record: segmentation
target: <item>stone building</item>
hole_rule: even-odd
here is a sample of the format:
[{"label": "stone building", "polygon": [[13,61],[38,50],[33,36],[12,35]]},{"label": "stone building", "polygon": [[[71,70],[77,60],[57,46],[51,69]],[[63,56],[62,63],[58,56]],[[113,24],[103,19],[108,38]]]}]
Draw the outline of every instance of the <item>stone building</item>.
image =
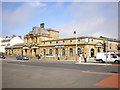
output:
[{"label": "stone building", "polygon": [[[25,55],[29,57],[34,57],[39,54],[45,57],[40,58],[42,59],[58,59],[59,56],[61,60],[73,60],[75,59],[76,51],[76,39],[75,37],[71,38],[67,38],[59,39],[59,31],[54,30],[50,29],[45,29],[44,27],[44,23],[43,23],[39,25],[41,26],[39,27],[33,27],[31,31],[27,34],[24,37],[24,44],[22,50],[21,50],[23,55]],[[80,53],[86,53],[88,58],[90,59],[94,59],[98,51],[99,52],[105,52],[109,50],[117,50],[118,46],[118,45],[120,42],[116,40],[103,37],[98,38],[94,37],[86,36],[84,37],[77,37],[77,54],[80,55]],[[9,49],[10,48],[6,48],[6,53]],[[16,53],[17,55],[17,52]]]},{"label": "stone building", "polygon": [[6,54],[10,54],[23,55],[23,43],[19,43],[11,46],[8,46],[4,49],[6,49]]},{"label": "stone building", "polygon": [[22,36],[20,36],[12,35],[11,37],[5,36],[7,37],[0,37],[0,52],[5,53],[6,52],[5,49],[6,47],[13,46],[17,44],[22,43],[24,42],[22,38]]}]

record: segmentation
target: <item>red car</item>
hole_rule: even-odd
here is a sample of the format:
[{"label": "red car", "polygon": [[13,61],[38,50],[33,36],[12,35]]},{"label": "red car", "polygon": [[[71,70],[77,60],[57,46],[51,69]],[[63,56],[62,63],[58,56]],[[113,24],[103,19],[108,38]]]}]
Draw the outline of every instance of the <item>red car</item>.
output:
[{"label": "red car", "polygon": [[5,59],[5,56],[4,55],[0,55],[0,58]]}]

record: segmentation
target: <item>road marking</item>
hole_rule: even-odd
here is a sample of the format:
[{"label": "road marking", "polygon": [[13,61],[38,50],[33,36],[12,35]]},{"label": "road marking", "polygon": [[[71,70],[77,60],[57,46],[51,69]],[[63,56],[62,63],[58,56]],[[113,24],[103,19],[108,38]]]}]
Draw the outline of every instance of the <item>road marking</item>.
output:
[{"label": "road marking", "polygon": [[120,83],[119,77],[120,79],[120,74],[108,73],[103,73],[95,72],[83,71],[82,73],[92,74],[96,74],[109,75],[113,75],[108,77],[109,78],[104,79],[97,83],[95,85],[107,87],[114,88],[119,88],[120,86],[119,82]]},{"label": "road marking", "polygon": [[91,65],[113,65],[111,64],[107,64],[95,63],[74,63],[76,64],[80,64]]}]

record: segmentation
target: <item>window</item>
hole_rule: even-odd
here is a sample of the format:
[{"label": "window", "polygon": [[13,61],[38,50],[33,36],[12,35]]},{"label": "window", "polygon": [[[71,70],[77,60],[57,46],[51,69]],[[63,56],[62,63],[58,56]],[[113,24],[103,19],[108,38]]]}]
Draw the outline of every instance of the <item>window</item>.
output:
[{"label": "window", "polygon": [[111,46],[112,46],[110,43],[110,48],[111,50]]},{"label": "window", "polygon": [[81,50],[82,49],[78,48],[78,56],[80,56],[81,52]]},{"label": "window", "polygon": [[49,55],[52,55],[52,49],[49,50]]},{"label": "window", "polygon": [[36,38],[36,43],[37,41],[37,36]]},{"label": "window", "polygon": [[63,39],[63,44],[65,42]]},{"label": "window", "polygon": [[47,50],[43,49],[43,55],[46,55],[46,51]]},{"label": "window", "polygon": [[63,47],[62,52],[62,56],[65,56],[65,49]]},{"label": "window", "polygon": [[94,49],[92,47],[91,52],[91,57],[94,57]]},{"label": "window", "polygon": [[27,49],[25,49],[26,54],[27,53]]},{"label": "window", "polygon": [[52,44],[52,42],[49,43]]},{"label": "window", "polygon": [[58,49],[56,49],[56,56],[58,56]]},{"label": "window", "polygon": [[80,42],[80,40],[77,41]]},{"label": "window", "polygon": [[34,52],[36,55],[36,48],[34,48]]},{"label": "window", "polygon": [[58,41],[55,42],[58,43]]},{"label": "window", "polygon": [[100,48],[98,46],[98,52],[100,52]]},{"label": "window", "polygon": [[72,40],[69,41],[72,42]]},{"label": "window", "polygon": [[114,54],[109,55],[112,57],[110,58],[116,58],[118,57]]},{"label": "window", "polygon": [[70,48],[70,56],[73,56],[73,50],[74,49]]}]

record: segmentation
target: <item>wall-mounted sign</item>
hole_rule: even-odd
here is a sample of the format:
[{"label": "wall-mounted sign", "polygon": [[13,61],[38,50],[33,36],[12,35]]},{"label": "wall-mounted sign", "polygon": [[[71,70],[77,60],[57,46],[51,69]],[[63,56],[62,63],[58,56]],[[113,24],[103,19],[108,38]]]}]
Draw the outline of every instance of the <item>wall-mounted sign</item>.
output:
[{"label": "wall-mounted sign", "polygon": [[102,46],[104,44],[100,43],[96,43],[97,46]]},{"label": "wall-mounted sign", "polygon": [[30,49],[27,47],[23,47],[23,49]]},{"label": "wall-mounted sign", "polygon": [[64,46],[55,46],[55,48],[64,48]]},{"label": "wall-mounted sign", "polygon": [[32,46],[34,47],[30,47],[33,48],[39,48],[35,46]]},{"label": "wall-mounted sign", "polygon": [[13,50],[13,48],[10,49]]}]

